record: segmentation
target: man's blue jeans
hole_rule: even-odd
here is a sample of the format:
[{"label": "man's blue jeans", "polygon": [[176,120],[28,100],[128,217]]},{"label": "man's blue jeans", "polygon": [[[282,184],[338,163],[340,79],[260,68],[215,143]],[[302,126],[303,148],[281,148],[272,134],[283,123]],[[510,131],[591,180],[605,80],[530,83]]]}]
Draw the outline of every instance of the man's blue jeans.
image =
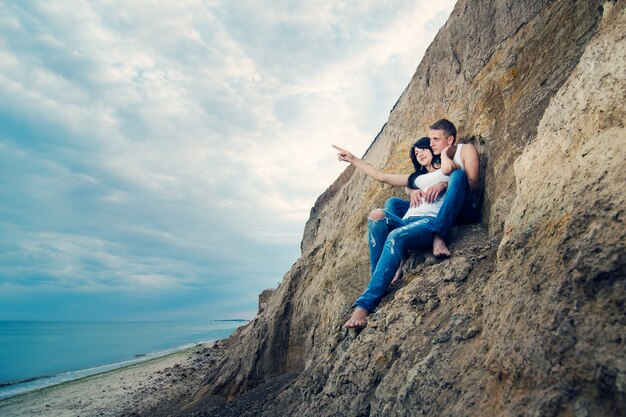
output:
[{"label": "man's blue jeans", "polygon": [[[472,193],[465,172],[461,170],[456,170],[451,173],[446,193],[445,193],[442,206],[433,224],[433,232],[440,234],[445,240],[454,224],[465,224],[475,222],[477,215],[477,209],[473,204]],[[399,217],[403,217],[409,208],[409,201],[396,197],[392,197],[385,202],[385,210]]]},{"label": "man's blue jeans", "polygon": [[476,209],[473,205],[472,193],[465,172],[461,170],[456,170],[451,173],[446,192],[444,196],[444,200],[433,226],[434,232],[439,234],[446,240],[453,225],[471,223],[476,220]]},{"label": "man's blue jeans", "polygon": [[404,220],[389,211],[385,210],[385,218],[378,220],[368,220],[368,236],[370,252],[371,274],[371,279],[367,289],[356,301],[354,305],[364,308],[368,313],[372,313],[384,295],[400,264],[403,256],[409,250],[421,250],[432,247],[433,237],[432,225],[434,221],[434,217],[414,217]]}]

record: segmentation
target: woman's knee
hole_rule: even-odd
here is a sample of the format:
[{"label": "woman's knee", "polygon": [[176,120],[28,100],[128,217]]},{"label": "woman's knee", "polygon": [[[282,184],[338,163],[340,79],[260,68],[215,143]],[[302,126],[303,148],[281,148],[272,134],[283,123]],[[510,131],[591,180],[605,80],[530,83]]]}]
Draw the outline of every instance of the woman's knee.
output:
[{"label": "woman's knee", "polygon": [[374,221],[383,219],[387,216],[385,216],[385,212],[381,209],[375,209],[370,213],[369,218],[370,220],[374,220]]}]

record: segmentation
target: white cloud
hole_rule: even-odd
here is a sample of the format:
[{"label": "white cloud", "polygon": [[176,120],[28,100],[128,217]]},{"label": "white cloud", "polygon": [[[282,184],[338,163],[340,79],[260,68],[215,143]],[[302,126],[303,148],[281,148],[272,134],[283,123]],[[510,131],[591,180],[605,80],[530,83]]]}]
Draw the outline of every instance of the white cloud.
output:
[{"label": "white cloud", "polygon": [[[0,96],[9,98],[0,105],[0,223],[11,228],[15,245],[38,261],[26,269],[46,271],[46,285],[115,286],[152,285],[159,288],[195,285],[199,277],[242,275],[242,285],[273,286],[295,259],[304,223],[317,196],[346,168],[336,161],[330,143],[337,143],[361,155],[388,117],[388,113],[409,80],[437,27],[451,10],[454,2],[301,1],[228,2],[199,0],[182,2],[125,1],[21,3],[17,1],[0,4]],[[0,259],[5,281],[21,275],[19,251]],[[264,261],[274,258],[272,269],[265,269]]]}]

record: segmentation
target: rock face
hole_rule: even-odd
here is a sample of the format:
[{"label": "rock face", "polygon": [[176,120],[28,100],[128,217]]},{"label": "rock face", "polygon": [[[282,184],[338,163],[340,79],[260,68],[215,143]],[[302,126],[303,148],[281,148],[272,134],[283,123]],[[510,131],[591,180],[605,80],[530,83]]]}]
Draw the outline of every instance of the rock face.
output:
[{"label": "rock face", "polygon": [[258,310],[258,314],[262,313],[265,309],[269,300],[276,290],[272,289],[266,289],[259,294]]},{"label": "rock face", "polygon": [[460,0],[428,51],[364,159],[390,172],[411,172],[406,149],[437,118],[447,117],[456,123],[461,137],[474,143],[480,151],[484,176],[484,201],[481,224],[459,227],[452,239],[452,258],[440,261],[422,253],[411,260],[404,281],[394,287],[361,333],[341,329],[351,305],[369,281],[366,216],[396,191],[376,183],[350,168],[318,199],[305,228],[301,256],[256,319],[233,336],[226,359],[206,379],[195,400],[214,393],[233,397],[275,377],[293,371],[300,375],[258,414],[270,416],[327,416],[484,415],[573,416],[620,415],[626,407],[626,230],[624,226],[626,61],[626,14],[624,1]]}]

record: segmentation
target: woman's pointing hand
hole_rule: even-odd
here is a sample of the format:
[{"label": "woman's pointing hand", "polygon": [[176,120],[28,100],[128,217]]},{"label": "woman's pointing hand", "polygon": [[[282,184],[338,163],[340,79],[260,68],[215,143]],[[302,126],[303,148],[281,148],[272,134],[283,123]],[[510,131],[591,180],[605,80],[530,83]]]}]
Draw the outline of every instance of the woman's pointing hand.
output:
[{"label": "woman's pointing hand", "polygon": [[342,148],[335,145],[330,145],[333,147],[337,150],[339,151],[337,155],[338,155],[338,160],[346,162],[351,163],[355,157],[353,154],[346,150]]}]

